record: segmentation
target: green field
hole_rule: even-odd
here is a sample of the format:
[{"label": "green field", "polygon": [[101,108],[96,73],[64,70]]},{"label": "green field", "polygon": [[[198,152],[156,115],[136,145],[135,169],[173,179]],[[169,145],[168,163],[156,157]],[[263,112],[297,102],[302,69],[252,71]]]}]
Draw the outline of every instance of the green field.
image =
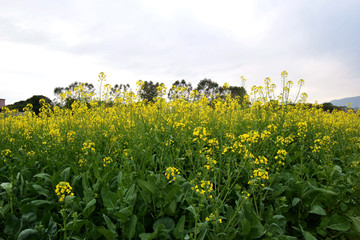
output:
[{"label": "green field", "polygon": [[9,115],[0,119],[0,239],[277,239],[360,239],[360,172],[360,120],[359,113],[336,112],[329,114],[315,107],[310,108],[303,104],[283,105],[276,101],[265,103],[256,103],[249,107],[230,97],[225,100],[216,99],[210,105],[206,98],[186,101],[181,97],[170,102],[160,98],[153,103],[137,102],[135,97],[127,96],[121,102],[106,106],[97,102],[74,102],[71,109],[52,108],[45,102],[38,117],[29,108],[23,116]]}]

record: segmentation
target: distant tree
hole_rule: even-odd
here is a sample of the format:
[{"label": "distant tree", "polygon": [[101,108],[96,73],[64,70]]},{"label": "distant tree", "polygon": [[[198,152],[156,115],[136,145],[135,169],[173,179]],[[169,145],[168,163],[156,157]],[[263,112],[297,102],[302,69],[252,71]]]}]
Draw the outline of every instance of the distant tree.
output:
[{"label": "distant tree", "polygon": [[185,80],[181,80],[181,81],[178,80],[174,82],[168,93],[168,96],[169,100],[173,100],[182,96],[183,96],[185,100],[188,100],[190,96],[191,90],[192,92],[192,87],[191,83],[187,83]]},{"label": "distant tree", "polygon": [[54,90],[54,94],[56,97],[55,102],[59,103],[63,100],[65,100],[65,105],[69,105],[75,100],[81,100],[90,101],[92,97],[95,93],[95,89],[93,85],[94,84],[78,82],[74,82],[67,87],[56,87]]},{"label": "distant tree", "polygon": [[140,96],[142,100],[146,100],[150,102],[155,102],[155,98],[158,96],[158,92],[157,89],[160,85],[158,82],[156,83],[145,81],[140,91]]},{"label": "distant tree", "polygon": [[203,93],[207,99],[211,102],[216,98],[216,96],[219,92],[219,87],[218,83],[215,82],[210,79],[207,79],[205,78],[198,83],[196,90],[198,91],[200,97]]},{"label": "distant tree", "polygon": [[111,87],[110,94],[113,100],[114,99],[116,98],[119,97],[122,92],[126,92],[130,90],[130,85],[128,84],[117,84],[113,87]]},{"label": "distant tree", "polygon": [[219,93],[221,98],[224,99],[225,99],[227,94],[230,94],[232,98],[238,98],[240,102],[242,102],[247,93],[244,87],[234,86],[229,86],[228,88],[220,87],[219,88]]},{"label": "distant tree", "polygon": [[322,104],[322,107],[324,111],[328,111],[329,109],[330,113],[334,108],[334,105],[331,103],[327,102],[327,103]]},{"label": "distant tree", "polygon": [[45,103],[51,104],[49,105],[53,106],[53,104],[51,100],[47,97],[42,95],[35,95],[30,98],[24,101],[24,100],[16,102],[14,104],[6,106],[11,110],[16,109],[20,112],[22,112],[24,108],[25,108],[27,104],[31,104],[33,106],[32,110],[38,115],[42,106],[39,102],[41,99],[45,99]]}]

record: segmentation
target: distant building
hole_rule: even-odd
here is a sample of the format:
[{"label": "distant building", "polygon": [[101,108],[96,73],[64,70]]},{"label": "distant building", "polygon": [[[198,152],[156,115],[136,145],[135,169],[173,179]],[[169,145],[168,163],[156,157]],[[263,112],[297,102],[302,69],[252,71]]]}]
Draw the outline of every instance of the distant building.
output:
[{"label": "distant building", "polygon": [[6,107],[5,106],[5,99],[1,99],[0,97],[0,108]]}]

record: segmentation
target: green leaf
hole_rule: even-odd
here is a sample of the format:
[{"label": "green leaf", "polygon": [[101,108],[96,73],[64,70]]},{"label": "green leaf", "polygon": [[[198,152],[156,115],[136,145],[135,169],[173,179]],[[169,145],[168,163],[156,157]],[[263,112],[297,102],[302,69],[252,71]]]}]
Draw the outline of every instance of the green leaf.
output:
[{"label": "green leaf", "polygon": [[117,175],[118,189],[121,189],[122,185],[122,174],[123,176],[122,171],[119,171],[119,174]]},{"label": "green leaf", "polygon": [[204,240],[207,232],[208,228],[203,228],[205,229],[202,229],[197,239],[202,240]]},{"label": "green leaf", "polygon": [[114,238],[114,234],[107,229],[103,226],[99,226],[101,227],[97,227],[97,231],[103,235],[107,240],[113,240]]},{"label": "green leaf", "polygon": [[151,194],[155,194],[156,190],[156,186],[152,183],[145,181],[141,179],[138,180],[138,184],[143,190],[143,191],[147,192]]},{"label": "green leaf", "polygon": [[316,214],[319,215],[325,216],[326,214],[324,210],[320,205],[316,204],[314,205],[313,205],[310,211],[310,213]]},{"label": "green leaf", "polygon": [[48,205],[55,203],[47,200],[34,200],[30,202],[32,203],[31,204],[35,205],[36,206],[40,206],[50,204]]},{"label": "green leaf", "polygon": [[36,177],[41,178],[47,181],[52,181],[50,179],[50,175],[46,173],[39,173],[33,176]]},{"label": "green leaf", "polygon": [[38,237],[38,231],[34,229],[26,229],[22,231],[21,231],[17,239],[18,240],[25,240],[34,239],[38,239],[39,235]]},{"label": "green leaf", "polygon": [[133,215],[131,216],[126,228],[124,230],[124,236],[129,239],[131,239],[135,236],[136,230],[137,220],[137,216],[135,215]]},{"label": "green leaf", "polygon": [[342,232],[346,231],[350,229],[351,225],[349,221],[346,217],[335,214],[336,215],[331,216],[328,223],[327,228],[338,231],[342,231]]},{"label": "green leaf", "polygon": [[0,186],[5,189],[5,190],[9,195],[11,193],[12,185],[10,182],[3,182],[5,183],[1,183]]},{"label": "green leaf", "polygon": [[49,198],[49,190],[45,189],[41,186],[36,184],[33,184],[32,186],[39,195],[42,195],[48,198]]},{"label": "green leaf", "polygon": [[196,219],[197,215],[196,212],[193,206],[190,206],[185,209],[189,211],[190,211]]},{"label": "green leaf", "polygon": [[93,198],[93,199],[88,202],[83,211],[83,213],[85,216],[89,216],[95,209],[96,199]]},{"label": "green leaf", "polygon": [[65,168],[61,173],[61,178],[64,180],[62,181],[66,181],[69,182],[70,176],[70,172],[71,168],[69,167]]},{"label": "green leaf", "polygon": [[170,202],[172,199],[176,194],[177,193],[179,192],[179,186],[177,185],[173,185],[172,189],[168,192],[165,198],[166,203],[167,202]]},{"label": "green leaf", "polygon": [[177,203],[174,199],[173,202],[172,200],[168,206],[167,206],[166,210],[166,214],[170,216],[174,216],[176,212],[177,204]]},{"label": "green leaf", "polygon": [[240,221],[241,231],[242,231],[241,234],[242,235],[244,236],[250,233],[251,229],[251,225],[249,221],[249,220],[246,219],[245,216],[243,216]]},{"label": "green leaf", "polygon": [[143,240],[149,240],[156,239],[161,231],[163,230],[164,226],[165,225],[159,224],[156,229],[153,233],[143,233],[138,236]]},{"label": "green leaf", "polygon": [[116,215],[118,215],[116,216],[122,219],[125,219],[130,216],[132,215],[132,209],[133,211],[132,207],[128,207],[124,208],[118,211]]},{"label": "green leaf", "polygon": [[165,229],[170,231],[174,229],[175,227],[175,222],[169,217],[162,217],[153,224],[153,229],[155,230],[160,224],[164,225],[164,227]]},{"label": "green leaf", "polygon": [[116,205],[118,198],[116,194],[112,192],[108,189],[104,187],[103,187],[101,191],[101,195],[103,202],[104,206],[109,210],[111,210],[116,209]]},{"label": "green leaf", "polygon": [[2,207],[0,207],[0,216],[5,217],[5,216],[10,209],[10,203],[9,203],[7,204],[6,204]]},{"label": "green leaf", "polygon": [[300,228],[305,240],[317,240],[317,238],[313,236],[310,232],[306,231],[305,232],[300,224]]},{"label": "green leaf", "polygon": [[103,217],[107,226],[108,230],[115,235],[116,234],[117,236],[116,231],[116,227],[113,223],[109,217],[104,214],[103,213]]},{"label": "green leaf", "polygon": [[278,236],[278,240],[297,240],[297,238],[295,237],[283,235],[279,235],[281,236]]},{"label": "green leaf", "polygon": [[185,222],[186,218],[184,214],[179,220],[177,224],[176,223],[176,228],[174,229],[173,234],[176,239],[182,239],[184,235],[184,230]]},{"label": "green leaf", "polygon": [[317,238],[313,236],[310,232],[306,231],[302,231],[303,235],[305,240],[317,240]]},{"label": "green leaf", "polygon": [[350,218],[352,222],[352,227],[353,225],[352,229],[359,234],[360,234],[360,217],[350,217]]},{"label": "green leaf", "polygon": [[297,205],[300,201],[300,199],[298,198],[294,198],[292,201],[292,205],[293,207]]}]

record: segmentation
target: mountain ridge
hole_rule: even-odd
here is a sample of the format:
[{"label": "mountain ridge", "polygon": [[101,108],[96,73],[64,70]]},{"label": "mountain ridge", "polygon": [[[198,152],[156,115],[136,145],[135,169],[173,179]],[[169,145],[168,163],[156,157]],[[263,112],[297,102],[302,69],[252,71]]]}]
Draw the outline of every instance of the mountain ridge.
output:
[{"label": "mountain ridge", "polygon": [[336,99],[329,102],[336,106],[347,106],[348,103],[351,103],[351,108],[359,108],[360,106],[360,96],[357,96],[353,97],[349,97],[340,99]]}]

